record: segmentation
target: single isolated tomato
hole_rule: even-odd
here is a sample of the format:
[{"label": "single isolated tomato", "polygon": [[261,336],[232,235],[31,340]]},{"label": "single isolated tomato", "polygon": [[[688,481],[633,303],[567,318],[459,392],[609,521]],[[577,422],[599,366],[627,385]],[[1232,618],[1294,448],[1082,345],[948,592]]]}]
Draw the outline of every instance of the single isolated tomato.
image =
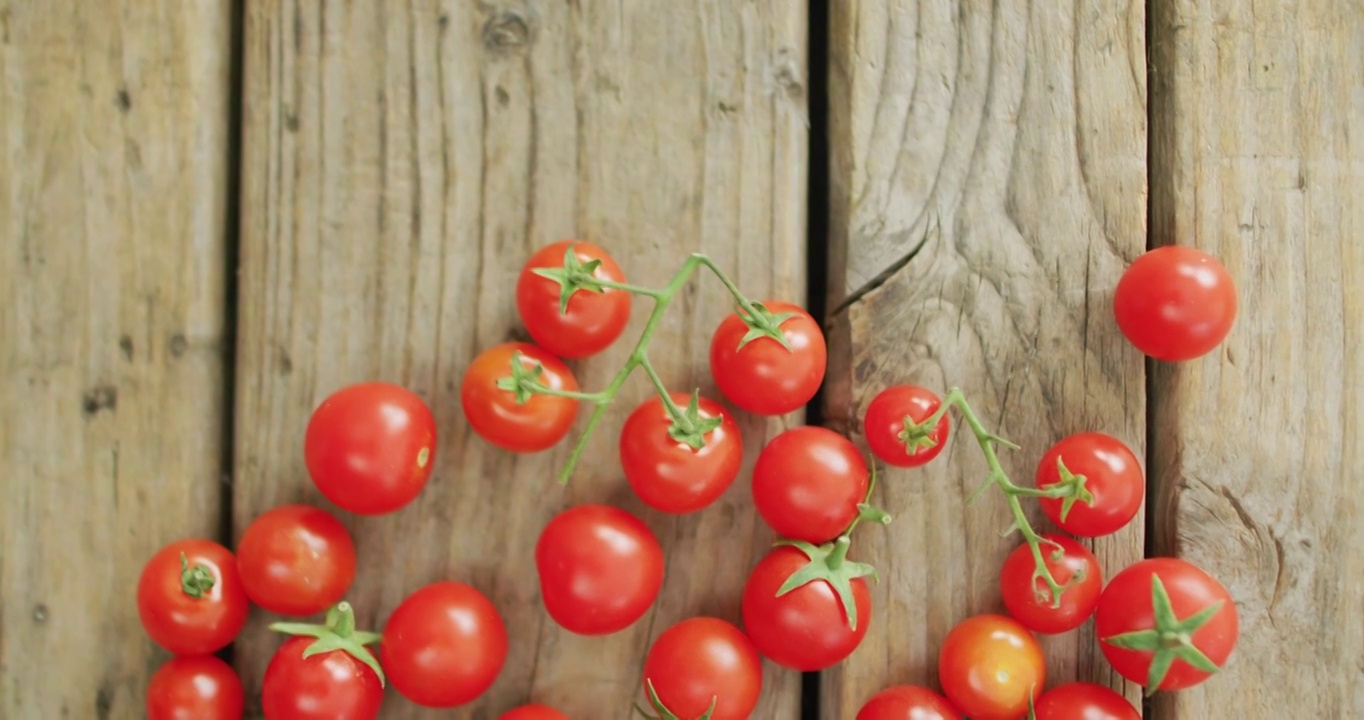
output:
[{"label": "single isolated tomato", "polygon": [[1036,472],[1036,487],[1044,490],[1060,485],[1070,488],[1074,494],[1061,498],[1040,498],[1039,503],[1046,516],[1061,529],[1079,537],[1096,537],[1111,534],[1125,527],[1135,516],[1145,498],[1144,474],[1138,459],[1124,443],[1109,435],[1096,432],[1083,432],[1067,436],[1052,446],[1040,460]]},{"label": "single isolated tomato", "polygon": [[[847,560],[832,561],[823,547],[812,556],[807,548],[782,545],[770,551],[751,571],[742,596],[741,604],[744,627],[760,653],[783,667],[804,672],[819,671],[844,660],[860,645],[870,624],[872,608],[868,586],[864,576],[848,572],[860,565]],[[808,567],[817,562],[821,575],[836,575],[852,599],[852,606],[846,609],[830,580],[822,578],[801,584],[778,595],[793,575]],[[835,544],[846,544],[846,538]]]},{"label": "single isolated tomato", "polygon": [[504,620],[492,602],[476,588],[460,582],[444,581],[426,585],[408,596],[393,612],[384,627],[381,648],[383,665],[393,686],[407,699],[423,707],[450,708],[466,704],[481,696],[494,682],[503,668],[508,652],[508,635]]},{"label": "single isolated tomato", "polygon": [[1085,682],[1070,682],[1055,687],[1045,692],[1035,701],[1035,720],[1141,720],[1141,713],[1120,694],[1104,686]]},{"label": "single isolated tomato", "polygon": [[156,644],[175,655],[206,655],[214,653],[231,643],[244,627],[249,611],[249,601],[238,571],[237,560],[230,550],[220,544],[204,539],[191,538],[179,540],[164,546],[145,565],[139,578],[137,593],[137,606],[142,626]]},{"label": "single isolated tomato", "polygon": [[498,720],[570,720],[567,715],[549,706],[541,704],[529,704],[514,708],[500,715]]},{"label": "single isolated tomato", "polygon": [[709,359],[711,373],[724,396],[741,409],[757,415],[769,416],[785,414],[804,407],[813,397],[822,383],[827,364],[827,350],[824,335],[813,317],[799,306],[783,301],[769,301],[756,305],[761,319],[756,322],[778,329],[785,341],[785,345],[738,313],[731,313],[719,324],[712,337]]},{"label": "single isolated tomato", "polygon": [[999,581],[1004,604],[1011,615],[1031,631],[1044,634],[1057,634],[1078,628],[1095,612],[1103,582],[1100,565],[1094,554],[1074,539],[1060,534],[1045,534],[1040,547],[1044,561],[1054,580],[1063,586],[1059,607],[1054,607],[1052,591],[1043,578],[1034,578],[1036,563],[1030,546],[1025,543],[1017,547],[1003,563]]},{"label": "single isolated tomato", "polygon": [[265,671],[261,689],[263,717],[295,720],[371,720],[378,717],[383,698],[384,674],[373,654],[364,647],[379,639],[375,633],[357,631],[352,607],[343,601],[328,611],[325,624],[273,623],[271,629],[293,635],[282,643],[272,657]]},{"label": "single isolated tomato", "polygon": [[629,322],[632,296],[628,291],[591,285],[592,280],[625,283],[624,274],[612,257],[598,245],[582,241],[564,240],[544,247],[532,255],[521,270],[516,288],[517,309],[522,322],[536,343],[561,358],[583,358],[599,353],[618,339]]},{"label": "single isolated tomato", "polygon": [[1153,249],[1140,256],[1125,270],[1116,287],[1113,302],[1114,315],[1120,330],[1137,349],[1154,359],[1171,362],[1186,361],[1205,355],[1219,345],[1230,332],[1238,311],[1237,291],[1229,272],[1216,258],[1196,248],[1172,245]]},{"label": "single isolated tomato", "polygon": [[151,678],[147,691],[146,704],[147,720],[241,720],[244,710],[244,688],[237,673],[224,661],[212,655],[175,657],[162,665]]},{"label": "single isolated tomato", "polygon": [[1160,557],[1144,559],[1124,569],[1111,579],[1101,595],[1095,615],[1095,630],[1103,655],[1120,675],[1148,688],[1148,692],[1181,690],[1200,684],[1224,666],[1238,642],[1239,630],[1238,609],[1226,588],[1203,569],[1182,559]]},{"label": "single isolated tomato", "polygon": [[864,433],[869,447],[876,456],[890,465],[909,468],[925,465],[937,457],[945,447],[950,431],[950,418],[946,413],[930,428],[917,428],[942,406],[942,400],[933,392],[922,387],[910,385],[899,385],[886,388],[875,396],[864,413]]},{"label": "single isolated tomato", "polygon": [[662,633],[653,643],[645,659],[644,672],[644,691],[652,708],[662,717],[695,718],[705,716],[712,720],[747,720],[757,706],[762,686],[762,664],[760,655],[750,639],[732,623],[713,617],[695,617],[678,622]]},{"label": "single isolated tomato", "polygon": [[640,619],[657,598],[663,582],[665,565],[663,551],[655,535],[643,521],[623,509],[601,504],[583,504],[558,513],[544,528],[537,542],[535,554],[542,602],[550,617],[563,628],[580,635],[605,635],[624,629]]},{"label": "single isolated tomato", "polygon": [[342,388],[325,399],[312,413],[305,435],[305,462],[312,481],[323,495],[339,508],[361,515],[378,515],[395,511],[407,505],[419,495],[431,475],[436,450],[437,432],[432,412],[420,397],[404,387],[384,382],[367,382]]},{"label": "single isolated tomato", "polygon": [[461,389],[462,409],[471,427],[488,442],[509,452],[532,453],[547,450],[565,437],[572,427],[579,411],[579,399],[541,394],[523,394],[498,386],[513,379],[513,357],[518,357],[520,369],[515,372],[551,390],[577,392],[580,388],[570,369],[557,357],[534,344],[512,342],[495,345],[479,354],[466,370]]},{"label": "single isolated tomato", "polygon": [[252,602],[270,612],[290,616],[306,616],[321,612],[339,602],[350,588],[356,573],[356,550],[350,534],[338,519],[324,509],[302,504],[290,504],[276,507],[261,514],[246,528],[238,544],[238,565],[243,585]]},{"label": "single isolated tomato", "polygon": [[781,537],[816,544],[827,542],[843,533],[859,514],[859,505],[866,500],[870,479],[869,469],[856,446],[845,437],[829,429],[816,426],[798,426],[782,432],[766,444],[758,456],[752,473],[752,491],[755,506],[766,523]]},{"label": "single isolated tomato", "polygon": [[691,397],[681,393],[672,393],[670,398],[691,424],[689,428],[675,425],[661,399],[655,396],[644,401],[629,415],[622,428],[619,444],[620,459],[627,480],[635,492],[647,505],[662,512],[682,514],[698,511],[714,502],[732,485],[741,467],[743,450],[739,428],[733,417],[718,404],[708,399],[697,397],[694,406]]},{"label": "single isolated tomato", "polygon": [[926,687],[910,685],[896,685],[882,690],[870,698],[859,711],[855,720],[962,720],[962,715],[946,697]]},{"label": "single isolated tomato", "polygon": [[1042,650],[1036,638],[1019,622],[1007,616],[995,614],[981,614],[962,621],[949,632],[940,649],[939,662],[939,679],[945,694],[962,713],[973,720],[1015,720],[1027,714],[1030,700],[1034,700],[1045,686],[1046,668]]}]

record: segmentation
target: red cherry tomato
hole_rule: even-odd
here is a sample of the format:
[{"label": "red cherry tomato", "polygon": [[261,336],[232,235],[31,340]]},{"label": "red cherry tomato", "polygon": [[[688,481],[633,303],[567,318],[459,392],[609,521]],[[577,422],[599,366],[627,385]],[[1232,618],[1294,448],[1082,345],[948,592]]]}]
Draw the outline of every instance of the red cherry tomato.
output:
[{"label": "red cherry tomato", "polygon": [[1137,349],[1158,360],[1173,362],[1189,360],[1207,354],[1223,341],[1233,326],[1238,310],[1237,292],[1230,274],[1218,260],[1201,250],[1184,246],[1163,246],[1144,253],[1125,270],[1116,287],[1113,302],[1114,315],[1120,330]]},{"label": "red cherry tomato", "polygon": [[578,635],[605,635],[624,629],[640,619],[657,598],[662,586],[665,563],[661,545],[645,523],[625,510],[601,504],[584,504],[561,512],[546,525],[536,543],[536,560],[542,601],[547,612],[560,626]]},{"label": "red cherry tomato", "polygon": [[1056,581],[1064,586],[1059,607],[1054,607],[1051,590],[1042,578],[1033,579],[1036,563],[1029,544],[1022,544],[1009,555],[1002,567],[999,580],[1004,603],[1010,614],[1031,631],[1046,634],[1057,634],[1078,628],[1093,614],[1098,602],[1103,580],[1099,563],[1094,554],[1075,540],[1060,534],[1047,534],[1043,536],[1061,547],[1043,542],[1040,546],[1045,564]]},{"label": "red cherry tomato", "polygon": [[927,464],[937,457],[945,447],[950,431],[950,417],[944,414],[931,429],[921,434],[906,430],[906,419],[912,424],[921,423],[935,413],[941,406],[941,398],[931,391],[918,386],[902,385],[885,388],[875,396],[864,413],[864,431],[869,447],[874,454],[888,464],[900,467],[917,467]]},{"label": "red cherry tomato", "polygon": [[[627,480],[638,496],[648,505],[663,512],[679,514],[694,512],[714,503],[732,484],[741,468],[743,451],[739,428],[732,416],[711,400],[701,398],[698,403],[699,417],[704,420],[720,419],[720,425],[701,436],[702,447],[698,449],[670,435],[672,421],[660,398],[655,396],[641,403],[627,419],[621,431],[619,447],[621,463]],[[677,406],[685,411],[691,396],[674,392],[671,397]]]},{"label": "red cherry tomato", "polygon": [[425,707],[450,708],[469,703],[487,691],[503,669],[508,651],[508,636],[504,620],[492,602],[478,590],[466,584],[446,581],[429,584],[411,594],[393,611],[384,628],[382,642],[382,662],[390,682],[408,700]]},{"label": "red cherry tomato", "polygon": [[298,635],[285,640],[273,656],[266,669],[261,690],[262,711],[266,718],[296,720],[371,720],[378,717],[383,698],[383,690],[378,676],[369,666],[344,650],[332,650],[304,657],[304,653],[317,639]]},{"label": "red cherry tomato", "polygon": [[646,656],[644,670],[644,691],[651,704],[650,688],[662,706],[653,708],[662,715],[664,709],[679,718],[699,718],[715,705],[709,720],[747,720],[758,703],[762,685],[761,657],[750,639],[731,623],[714,617],[694,617],[676,623],[655,640]]},{"label": "red cherry tomato", "polygon": [[813,397],[822,382],[827,363],[827,350],[824,336],[817,322],[800,306],[782,301],[767,301],[762,305],[774,315],[791,314],[779,327],[790,348],[785,347],[773,337],[763,336],[743,343],[751,328],[737,313],[732,313],[723,320],[714,332],[710,349],[710,370],[721,392],[738,407],[753,414],[769,416],[785,414],[804,407]]},{"label": "red cherry tomato", "polygon": [[928,688],[910,685],[900,685],[887,688],[879,692],[867,701],[859,711],[855,720],[962,720],[962,716],[946,697]]},{"label": "red cherry tomato", "polygon": [[236,558],[226,547],[205,539],[183,539],[163,547],[145,565],[138,581],[137,604],[141,625],[156,644],[176,655],[203,655],[215,653],[233,641],[245,625],[249,609],[249,602],[238,571]]},{"label": "red cherry tomato", "polygon": [[847,658],[863,640],[870,624],[872,608],[869,591],[864,577],[852,579],[851,585],[857,621],[855,628],[851,627],[847,614],[832,586],[823,579],[807,583],[779,597],[777,593],[790,576],[808,564],[810,558],[798,548],[780,545],[771,551],[752,569],[742,596],[742,616],[745,629],[761,654],[783,667],[804,672],[814,672],[831,666]]},{"label": "red cherry tomato", "polygon": [[538,365],[542,370],[537,382],[550,389],[577,392],[579,387],[573,374],[561,360],[536,345],[514,342],[501,344],[487,349],[476,358],[467,369],[462,383],[461,396],[463,411],[471,427],[488,442],[505,450],[521,453],[541,452],[555,445],[567,435],[577,417],[580,401],[569,398],[537,394],[530,397],[524,403],[518,402],[515,392],[498,388],[498,381],[511,376],[511,364],[514,354],[520,353],[522,366],[530,371]]},{"label": "red cherry tomato", "polygon": [[1145,483],[1143,470],[1133,452],[1119,440],[1103,433],[1087,432],[1071,435],[1054,444],[1040,460],[1036,473],[1036,487],[1046,489],[1064,481],[1057,463],[1059,458],[1072,476],[1084,476],[1083,488],[1092,496],[1092,500],[1075,499],[1064,518],[1065,500],[1056,498],[1041,498],[1038,503],[1049,519],[1063,530],[1081,537],[1094,537],[1111,534],[1126,526],[1135,516],[1145,498]]},{"label": "red cherry tomato", "polygon": [[964,620],[951,630],[940,648],[939,663],[939,678],[945,694],[962,713],[973,720],[1015,720],[1027,714],[1030,698],[1035,699],[1045,685],[1046,669],[1042,650],[1035,637],[1018,621],[1003,615],[981,614]]},{"label": "red cherry tomato", "polygon": [[356,551],[349,532],[333,515],[320,508],[299,504],[278,506],[260,515],[245,530],[238,545],[238,564],[243,585],[251,601],[270,612],[291,616],[306,616],[324,611],[341,600],[352,584],[356,571]]},{"label": "red cherry tomato", "polygon": [[[1227,589],[1204,570],[1189,562],[1173,558],[1149,558],[1131,565],[1113,577],[1103,591],[1095,615],[1095,631],[1103,654],[1118,673],[1133,682],[1164,691],[1182,690],[1202,683],[1226,663],[1238,641],[1239,619],[1237,608]],[[1157,656],[1172,659],[1167,672],[1152,678],[1151,667]],[[1172,624],[1158,622],[1157,602],[1167,597]],[[1213,665],[1206,670],[1196,667],[1201,655]],[[1200,617],[1205,611],[1213,614]]]},{"label": "red cherry tomato", "polygon": [[762,449],[753,468],[752,489],[755,506],[768,525],[781,537],[818,544],[829,541],[841,534],[859,514],[858,505],[865,500],[870,480],[868,467],[854,444],[838,433],[819,426],[799,426],[780,433]]},{"label": "red cherry tomato", "polygon": [[348,386],[327,397],[314,411],[307,427],[304,451],[308,471],[315,485],[326,498],[340,508],[360,515],[376,515],[396,511],[414,500],[427,483],[434,465],[437,436],[434,418],[428,406],[413,392],[394,384],[371,382]]},{"label": "red cherry tomato", "polygon": [[1104,686],[1083,682],[1073,682],[1063,684],[1043,693],[1037,700],[1035,706],[1035,720],[1141,720],[1141,713],[1120,694]]},{"label": "red cherry tomato", "polygon": [[571,720],[567,715],[551,707],[540,704],[531,704],[518,707],[508,711],[499,716],[498,720]]},{"label": "red cherry tomato", "polygon": [[535,269],[563,270],[570,245],[580,267],[595,261],[601,262],[590,275],[598,280],[625,283],[624,274],[611,256],[595,244],[573,240],[564,240],[544,247],[531,256],[521,271],[516,288],[517,309],[522,322],[536,343],[561,358],[583,358],[599,353],[619,338],[628,323],[632,300],[630,292],[609,288],[600,291],[579,289],[570,296],[565,310],[562,305],[562,283],[536,274]]},{"label": "red cherry tomato", "polygon": [[148,685],[146,701],[147,720],[241,720],[244,710],[244,690],[238,675],[227,663],[212,655],[174,658],[162,665],[152,677]]}]

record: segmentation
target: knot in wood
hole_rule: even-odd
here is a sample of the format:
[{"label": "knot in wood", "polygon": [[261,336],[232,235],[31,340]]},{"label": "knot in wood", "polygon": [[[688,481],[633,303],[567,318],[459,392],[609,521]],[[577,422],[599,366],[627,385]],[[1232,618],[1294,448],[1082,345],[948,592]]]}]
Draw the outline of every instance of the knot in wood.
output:
[{"label": "knot in wood", "polygon": [[505,11],[499,13],[486,22],[482,32],[483,43],[488,50],[503,52],[512,52],[517,51],[527,46],[530,40],[531,31],[528,21],[519,13],[511,11]]}]

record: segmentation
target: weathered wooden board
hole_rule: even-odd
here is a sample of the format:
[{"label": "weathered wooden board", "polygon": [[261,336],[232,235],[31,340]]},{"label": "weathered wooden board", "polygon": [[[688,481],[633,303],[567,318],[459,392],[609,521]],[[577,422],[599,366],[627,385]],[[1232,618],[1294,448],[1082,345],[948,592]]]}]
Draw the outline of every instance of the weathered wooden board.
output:
[{"label": "weathered wooden board", "polygon": [[[371,378],[400,382],[420,393],[435,410],[441,436],[434,479],[416,503],[388,517],[343,519],[354,530],[361,555],[360,575],[351,596],[365,624],[376,628],[407,593],[438,578],[469,581],[490,595],[506,616],[513,644],[508,664],[488,696],[456,713],[424,712],[390,691],[384,717],[487,717],[527,700],[553,703],[574,717],[626,718],[636,698],[646,644],[676,619],[704,612],[737,620],[739,593],[747,571],[771,538],[750,508],[746,481],[701,515],[676,520],[643,510],[621,476],[614,442],[626,413],[650,392],[643,377],[634,379],[592,442],[576,479],[565,490],[553,483],[568,446],[521,458],[494,449],[472,433],[460,412],[458,387],[465,367],[481,349],[519,334],[512,289],[519,266],[535,248],[567,236],[592,240],[611,248],[634,282],[661,285],[691,250],[710,252],[753,294],[803,298],[806,168],[805,5],[702,2],[295,3],[278,0],[249,4],[246,22],[243,251],[234,511],[237,533],[260,511],[287,501],[323,502],[307,479],[301,452],[305,424],[316,403],[342,385]],[[590,639],[572,636],[549,620],[539,602],[532,550],[540,530],[555,511],[587,501],[612,501],[641,514],[663,542],[670,565],[661,601],[646,619],[616,636]],[[655,342],[663,376],[683,389],[697,383],[714,395],[705,364],[709,334],[730,306],[717,282],[709,280],[677,301]],[[253,690],[277,641],[257,616],[238,645],[238,665]],[[796,717],[799,677],[769,665],[762,716]],[[575,364],[585,387],[600,388],[624,359],[648,304],[642,301],[626,338],[604,356]],[[781,424],[748,421],[743,427],[751,455]]]},{"label": "weathered wooden board", "polygon": [[225,214],[227,194],[230,2],[126,1],[97,3],[54,0],[0,5],[0,371],[0,454],[6,465],[0,485],[0,718],[144,718],[145,683],[167,655],[155,647],[139,626],[134,593],[142,564],[162,545],[183,536],[219,537],[223,490]]},{"label": "weathered wooden board", "polygon": [[[1117,332],[1110,308],[1111,290],[1125,265],[1145,248],[1145,102],[1144,5],[1140,3],[913,3],[861,0],[832,4],[830,47],[831,221],[831,365],[826,401],[830,422],[860,438],[860,415],[875,394],[890,384],[916,383],[941,391],[960,385],[986,423],[1024,448],[1002,455],[1006,470],[1015,481],[1031,484],[1038,459],[1051,444],[1073,431],[1096,430],[1113,434],[1143,455],[1145,426],[1142,359]],[[891,526],[861,530],[852,552],[879,567],[883,580],[875,587],[873,631],[840,670],[825,673],[822,715],[830,720],[849,719],[869,696],[886,685],[910,682],[935,684],[938,648],[952,625],[975,613],[1003,610],[996,584],[1001,561],[1021,539],[998,537],[1011,519],[998,491],[964,505],[987,471],[974,439],[958,435],[940,459],[922,470],[884,470],[877,500],[895,516]],[[1139,695],[1112,673],[1097,650],[1090,625],[1046,641],[1050,683],[1082,677]],[[1142,516],[1121,533],[1092,544],[1107,573],[1142,556]]]},{"label": "weathered wooden board", "polygon": [[1193,245],[1220,256],[1239,285],[1240,311],[1236,326],[1219,351],[1191,363],[1154,367],[1152,469],[1159,478],[1155,551],[1196,562],[1226,584],[1237,600],[1243,629],[1240,644],[1223,674],[1194,689],[1156,699],[1155,717],[1364,717],[1364,592],[1364,525],[1360,524],[1361,389],[1364,373],[1358,330],[1364,322],[1364,258],[1358,246],[1364,227],[1364,53],[1364,8],[1348,3],[1265,2],[1220,4],[1164,0],[1152,4],[1152,241]]}]

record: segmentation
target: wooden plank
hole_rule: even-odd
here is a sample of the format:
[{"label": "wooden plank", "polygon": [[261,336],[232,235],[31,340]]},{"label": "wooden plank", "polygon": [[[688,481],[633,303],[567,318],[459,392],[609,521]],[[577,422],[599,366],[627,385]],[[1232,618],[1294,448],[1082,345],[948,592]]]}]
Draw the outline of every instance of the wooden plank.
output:
[{"label": "wooden plank", "polygon": [[[740,482],[712,510],[681,520],[644,512],[620,474],[614,439],[627,412],[650,392],[642,378],[634,379],[590,444],[583,466],[566,490],[553,483],[568,444],[540,455],[514,458],[473,436],[460,411],[458,388],[465,367],[481,349],[520,333],[511,290],[517,270],[535,248],[568,236],[610,247],[633,282],[661,285],[692,250],[708,251],[756,296],[804,297],[805,6],[793,4],[673,3],[293,3],[277,0],[250,4],[246,25],[243,258],[234,515],[238,533],[258,513],[281,502],[303,500],[324,504],[307,479],[301,452],[305,423],[317,402],[341,385],[375,378],[404,383],[434,408],[441,435],[433,480],[414,504],[388,517],[343,519],[354,530],[360,554],[360,574],[351,596],[365,625],[377,627],[406,594],[437,578],[469,581],[487,593],[505,614],[511,633],[511,657],[497,683],[482,700],[445,717],[487,717],[529,699],[555,704],[574,717],[628,717],[647,643],[673,621],[702,612],[738,619],[740,591],[748,569],[769,540]],[[661,600],[649,617],[616,636],[590,639],[572,636],[549,621],[539,602],[532,552],[541,527],[561,508],[587,501],[611,501],[641,514],[662,539],[670,565]],[[665,380],[715,393],[706,369],[708,336],[730,305],[713,279],[678,300],[655,341]],[[277,641],[255,617],[238,648],[238,665],[254,689]],[[799,677],[769,666],[762,715],[796,717]],[[602,356],[574,364],[584,387],[601,388],[626,356],[628,340]],[[745,422],[748,457],[784,424]],[[433,717],[390,692],[384,717]],[[642,329],[644,301],[625,338]]]},{"label": "wooden plank", "polygon": [[167,654],[154,647],[139,624],[134,596],[141,565],[163,544],[187,535],[217,538],[221,529],[227,169],[230,3],[129,0],[97,3],[53,0],[0,6],[0,377],[0,455],[7,463],[0,489],[0,716],[15,718],[144,718],[145,684]]},{"label": "wooden plank", "polygon": [[[960,385],[986,423],[1024,448],[1001,457],[1010,478],[1031,485],[1038,459],[1052,443],[1073,432],[1096,429],[1120,437],[1141,457],[1145,428],[1142,360],[1117,331],[1108,300],[1122,268],[1145,247],[1145,95],[1143,3],[913,3],[861,0],[831,4],[831,365],[826,397],[828,420],[861,441],[859,418],[874,395],[888,385],[914,382],[940,391]],[[950,627],[973,613],[1003,610],[996,583],[1000,563],[1021,539],[998,537],[1011,520],[1000,492],[990,492],[968,508],[964,502],[985,477],[986,465],[975,442],[958,436],[939,459],[923,470],[883,470],[878,502],[895,516],[891,526],[861,530],[852,552],[881,569],[882,581],[875,587],[873,631],[842,667],[824,674],[823,718],[843,720],[880,688],[897,683],[937,683],[937,652]],[[1050,684],[1077,678],[1105,683],[1138,698],[1105,664],[1095,645],[1091,624],[1045,641]],[[1107,574],[1142,556],[1142,515],[1123,531],[1092,544]],[[1036,525],[1043,517],[1033,504],[1026,504]]]},{"label": "wooden plank", "polygon": [[1359,521],[1363,360],[1356,330],[1364,323],[1364,259],[1358,248],[1364,225],[1364,100],[1363,9],[1357,5],[1279,1],[1229,4],[1166,0],[1152,4],[1152,235],[1156,242],[1195,245],[1221,258],[1238,284],[1240,313],[1232,333],[1213,355],[1178,366],[1157,364],[1154,375],[1152,469],[1159,477],[1156,552],[1181,556],[1205,568],[1227,586],[1238,602],[1243,635],[1223,674],[1194,689],[1156,698],[1155,717],[1271,717],[1291,708],[1293,717],[1364,717],[1364,692],[1359,681],[1364,662],[1364,530]]}]

